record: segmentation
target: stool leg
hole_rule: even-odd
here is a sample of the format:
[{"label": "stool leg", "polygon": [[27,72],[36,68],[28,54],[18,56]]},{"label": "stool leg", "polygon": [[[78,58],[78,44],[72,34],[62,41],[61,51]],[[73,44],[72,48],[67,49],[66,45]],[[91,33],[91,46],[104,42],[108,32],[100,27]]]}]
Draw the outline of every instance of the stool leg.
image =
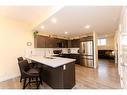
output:
[{"label": "stool leg", "polygon": [[29,78],[29,85],[30,87],[31,79],[31,78]]},{"label": "stool leg", "polygon": [[36,77],[36,82],[37,90],[39,88],[38,77]]},{"label": "stool leg", "polygon": [[39,79],[40,79],[40,83],[42,86],[42,78],[40,74]]},{"label": "stool leg", "polygon": [[22,77],[20,77],[20,82],[22,82]]},{"label": "stool leg", "polygon": [[26,85],[26,78],[24,78],[23,89],[25,89]]}]

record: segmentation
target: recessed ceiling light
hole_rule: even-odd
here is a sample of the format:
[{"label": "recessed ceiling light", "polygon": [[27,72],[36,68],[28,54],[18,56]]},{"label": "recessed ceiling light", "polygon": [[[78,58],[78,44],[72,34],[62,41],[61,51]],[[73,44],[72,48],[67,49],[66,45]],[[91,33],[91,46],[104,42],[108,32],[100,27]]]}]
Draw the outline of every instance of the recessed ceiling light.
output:
[{"label": "recessed ceiling light", "polygon": [[40,28],[43,29],[46,27],[42,25]]},{"label": "recessed ceiling light", "polygon": [[65,32],[65,34],[68,34],[68,32]]},{"label": "recessed ceiling light", "polygon": [[90,28],[90,25],[86,25],[85,28],[88,29]]},{"label": "recessed ceiling light", "polygon": [[53,18],[50,20],[54,23],[56,23],[56,19],[54,18]]}]

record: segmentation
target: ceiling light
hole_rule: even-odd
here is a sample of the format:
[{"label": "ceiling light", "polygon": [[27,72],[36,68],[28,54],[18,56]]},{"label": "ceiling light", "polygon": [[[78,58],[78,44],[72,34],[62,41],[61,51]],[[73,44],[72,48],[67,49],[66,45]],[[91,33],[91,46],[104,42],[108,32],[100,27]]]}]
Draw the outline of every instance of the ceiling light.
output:
[{"label": "ceiling light", "polygon": [[68,32],[65,32],[65,34],[68,34]]},{"label": "ceiling light", "polygon": [[56,23],[56,19],[54,18],[53,18],[50,20],[54,23]]},{"label": "ceiling light", "polygon": [[43,29],[46,27],[42,25],[40,28]]},{"label": "ceiling light", "polygon": [[90,28],[90,25],[86,25],[85,28],[88,29]]}]

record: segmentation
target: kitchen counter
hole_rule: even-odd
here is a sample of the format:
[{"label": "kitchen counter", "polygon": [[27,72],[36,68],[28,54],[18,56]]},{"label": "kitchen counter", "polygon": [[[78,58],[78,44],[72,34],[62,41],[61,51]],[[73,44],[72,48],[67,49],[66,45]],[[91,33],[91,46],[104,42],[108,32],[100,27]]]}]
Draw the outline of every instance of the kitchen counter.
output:
[{"label": "kitchen counter", "polygon": [[54,54],[51,56],[57,57],[70,58],[75,59],[75,63],[80,65],[80,53],[62,53],[60,54]]},{"label": "kitchen counter", "polygon": [[42,78],[44,82],[45,82],[51,87],[55,89],[69,89],[74,87],[75,83],[75,59],[68,58],[54,57],[50,57],[34,56],[30,56],[32,57],[27,57],[25,58],[38,62],[36,63],[41,65],[43,69],[42,70]]},{"label": "kitchen counter", "polygon": [[79,53],[60,53],[63,54],[81,54]]},{"label": "kitchen counter", "polygon": [[66,54],[64,55],[76,54],[77,54],[77,55],[81,53],[61,53],[59,54],[52,54],[50,55],[55,56],[63,55]]},{"label": "kitchen counter", "polygon": [[32,56],[28,57],[25,58],[38,62],[51,67],[55,68],[66,64],[72,62],[73,62],[77,59],[66,58],[56,57],[50,57],[36,56]]}]

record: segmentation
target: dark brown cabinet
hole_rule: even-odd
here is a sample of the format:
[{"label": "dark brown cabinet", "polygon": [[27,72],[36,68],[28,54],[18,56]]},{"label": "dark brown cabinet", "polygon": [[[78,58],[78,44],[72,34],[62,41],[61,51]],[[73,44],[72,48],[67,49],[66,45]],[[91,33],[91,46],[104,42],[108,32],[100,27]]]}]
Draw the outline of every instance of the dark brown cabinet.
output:
[{"label": "dark brown cabinet", "polygon": [[78,64],[80,64],[80,54],[76,54],[72,53],[64,54],[65,53],[61,54],[60,53],[59,57],[68,58],[76,59],[75,63]]},{"label": "dark brown cabinet", "polygon": [[71,41],[71,46],[74,48],[79,48],[80,46],[80,40],[79,39],[75,39]]},{"label": "dark brown cabinet", "polygon": [[34,47],[37,48],[79,48],[80,46],[80,39],[67,40],[63,39],[55,38],[48,37],[46,36],[38,35],[38,37],[37,35],[35,39],[34,37]]},{"label": "dark brown cabinet", "polygon": [[68,47],[71,48],[79,48],[80,46],[80,39],[74,39],[72,40],[68,40]]},{"label": "dark brown cabinet", "polygon": [[57,47],[56,43],[56,39],[47,37],[46,42],[46,46],[44,47],[49,48],[56,48]]},{"label": "dark brown cabinet", "polygon": [[[50,67],[46,65],[43,65],[41,64],[43,68],[42,74],[42,78],[44,82],[45,82],[50,86],[55,89],[69,89],[74,87],[75,83],[75,62],[72,62],[68,63],[63,66],[64,65],[54,68]],[[64,66],[66,67],[64,70]]]},{"label": "dark brown cabinet", "polygon": [[34,37],[34,47],[37,48],[45,48],[46,42],[45,43],[46,39],[46,38],[47,37],[43,36],[38,35],[38,37],[37,35],[35,39]]},{"label": "dark brown cabinet", "polygon": [[80,39],[80,42],[89,41],[93,41],[93,36],[86,36],[88,37],[84,37]]},{"label": "dark brown cabinet", "polygon": [[80,54],[70,54],[70,58],[76,59],[75,63],[78,64],[80,64]]},{"label": "dark brown cabinet", "polygon": [[66,40],[62,40],[63,46],[63,48],[68,48],[68,41]]},{"label": "dark brown cabinet", "polygon": [[68,46],[68,41],[63,39],[53,38],[45,36],[39,35],[38,36],[37,35],[35,39],[34,37],[34,47],[37,48],[67,48]]}]

